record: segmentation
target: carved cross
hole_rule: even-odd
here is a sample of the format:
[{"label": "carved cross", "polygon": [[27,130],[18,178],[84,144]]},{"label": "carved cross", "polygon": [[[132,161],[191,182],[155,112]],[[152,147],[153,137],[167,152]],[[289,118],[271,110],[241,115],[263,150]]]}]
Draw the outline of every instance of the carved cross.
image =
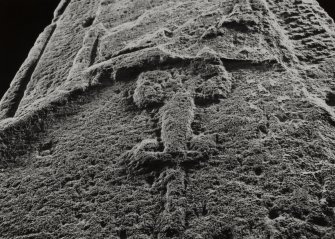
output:
[{"label": "carved cross", "polygon": [[146,171],[161,169],[167,166],[180,166],[206,159],[214,150],[215,146],[215,142],[208,137],[194,135],[191,126],[194,120],[194,112],[197,104],[209,104],[217,102],[222,98],[226,98],[231,89],[231,78],[219,58],[216,58],[214,54],[205,51],[187,65],[179,68],[161,70],[145,71],[139,75],[133,97],[135,104],[142,109],[155,107],[159,109],[160,137],[153,139],[146,139],[132,149],[123,156],[122,161],[132,173],[138,173]]}]

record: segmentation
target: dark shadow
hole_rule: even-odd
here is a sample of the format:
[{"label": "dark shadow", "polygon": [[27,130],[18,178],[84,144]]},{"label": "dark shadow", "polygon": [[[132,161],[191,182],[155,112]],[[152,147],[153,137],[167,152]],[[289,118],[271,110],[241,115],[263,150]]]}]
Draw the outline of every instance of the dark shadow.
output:
[{"label": "dark shadow", "polygon": [[335,2],[332,0],[317,0],[322,8],[334,19],[335,19]]},{"label": "dark shadow", "polygon": [[23,62],[26,58],[35,41],[44,28],[51,23],[53,17],[53,13],[60,1],[61,0],[0,0],[0,20],[2,25],[0,43],[0,53],[1,57],[0,68],[1,72],[0,85],[0,99],[8,88],[10,83]]}]

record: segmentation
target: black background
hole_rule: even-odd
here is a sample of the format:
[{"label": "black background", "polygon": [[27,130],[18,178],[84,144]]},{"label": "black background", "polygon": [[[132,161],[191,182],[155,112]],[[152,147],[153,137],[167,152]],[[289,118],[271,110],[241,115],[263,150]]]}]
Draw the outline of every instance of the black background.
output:
[{"label": "black background", "polygon": [[[38,36],[51,21],[53,16],[53,11],[61,0],[0,0],[0,20],[1,24],[0,39],[0,99],[8,87],[15,74],[27,56],[28,53]],[[335,19],[335,0],[318,0],[321,6]]]},{"label": "black background", "polygon": [[0,0],[0,20],[1,24],[0,37],[0,99],[8,87],[11,81],[21,65],[26,58],[35,41],[44,28],[51,23],[53,17],[53,13],[60,1],[61,0]]}]

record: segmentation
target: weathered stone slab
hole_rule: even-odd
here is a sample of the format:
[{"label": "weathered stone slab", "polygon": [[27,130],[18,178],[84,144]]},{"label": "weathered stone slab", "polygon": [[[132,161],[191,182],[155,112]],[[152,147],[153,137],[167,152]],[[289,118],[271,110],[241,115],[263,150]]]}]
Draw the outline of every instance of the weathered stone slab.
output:
[{"label": "weathered stone slab", "polygon": [[53,21],[40,36],[0,104],[0,238],[118,238],[122,239],[177,238],[193,239],[244,238],[335,238],[335,85],[334,80],[335,26],[333,21],[314,0],[214,0],[210,1],[186,0],[179,1],[141,0],[63,0],[55,12]]}]

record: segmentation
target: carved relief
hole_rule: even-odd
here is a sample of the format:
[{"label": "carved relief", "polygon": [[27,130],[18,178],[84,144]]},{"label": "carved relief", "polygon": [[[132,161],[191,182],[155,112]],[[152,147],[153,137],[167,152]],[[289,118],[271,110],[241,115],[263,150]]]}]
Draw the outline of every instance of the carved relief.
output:
[{"label": "carved relief", "polygon": [[[145,35],[136,35],[143,27],[144,21],[152,22],[151,18],[159,16],[165,18],[163,13],[152,14],[149,10],[135,20],[127,23],[124,28],[115,27],[93,26],[81,52],[88,60],[81,61],[77,64],[81,69],[73,69],[74,75],[81,70],[81,77],[88,85],[93,85],[116,81],[133,80],[136,85],[132,98],[134,103],[138,108],[155,112],[152,117],[157,121],[156,137],[145,139],[119,158],[120,165],[125,168],[127,173],[134,176],[154,173],[154,178],[151,190],[161,192],[164,207],[158,218],[158,226],[155,230],[158,238],[179,238],[186,229],[186,201],[185,194],[188,169],[196,166],[201,162],[205,162],[216,153],[216,146],[215,135],[195,134],[192,129],[197,107],[219,103],[223,99],[228,98],[232,88],[232,76],[226,69],[226,64],[235,64],[240,61],[244,66],[248,65],[259,64],[266,66],[273,64],[281,65],[284,58],[288,58],[283,51],[272,52],[274,42],[270,41],[263,28],[271,26],[264,17],[268,10],[263,1],[256,1],[240,0],[228,15],[224,15],[219,11],[209,12],[195,17],[193,21],[186,22],[180,26],[169,26],[157,28]],[[131,30],[133,35],[125,43],[117,40]],[[270,30],[272,37],[279,38],[279,33]],[[201,22],[206,22],[206,27],[200,27]],[[81,59],[79,54],[77,59]]]},{"label": "carved relief", "polygon": [[[198,104],[203,104],[218,103],[220,99],[226,98],[230,92],[231,88],[231,77],[222,64],[214,55],[211,60],[200,57],[193,61],[188,66],[179,69],[157,70],[144,72],[139,75],[133,98],[136,105],[140,108],[146,108],[159,107],[158,113],[160,133],[160,137],[156,139],[149,139],[145,140],[128,153],[126,158],[125,163],[131,171],[143,170],[159,165],[181,165],[193,161],[204,159],[210,152],[196,150],[192,150],[193,141],[198,137],[193,135],[191,125],[194,119],[195,109]],[[211,61],[219,63],[212,65]],[[210,144],[214,143],[209,140]]]}]

